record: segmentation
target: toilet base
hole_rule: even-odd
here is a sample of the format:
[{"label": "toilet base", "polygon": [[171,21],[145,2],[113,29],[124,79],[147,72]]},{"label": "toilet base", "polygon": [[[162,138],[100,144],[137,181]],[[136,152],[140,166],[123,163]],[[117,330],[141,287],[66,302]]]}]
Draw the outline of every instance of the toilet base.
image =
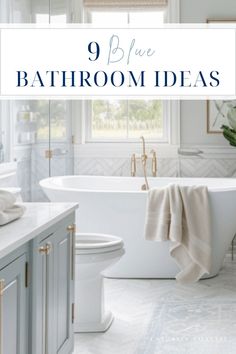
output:
[{"label": "toilet base", "polygon": [[107,330],[108,330],[112,323],[114,318],[113,314],[109,311],[105,316],[103,322],[92,323],[75,323],[74,326],[74,331],[75,333],[96,332],[104,332]]}]

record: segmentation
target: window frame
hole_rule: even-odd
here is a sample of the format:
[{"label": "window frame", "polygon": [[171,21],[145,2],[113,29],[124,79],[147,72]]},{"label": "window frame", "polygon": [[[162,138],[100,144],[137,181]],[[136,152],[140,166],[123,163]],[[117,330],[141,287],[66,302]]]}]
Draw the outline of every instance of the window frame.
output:
[{"label": "window frame", "polygon": [[[138,140],[135,138],[92,138],[92,107],[91,100],[88,100],[83,102],[83,116],[86,121],[85,128],[85,142],[88,143],[114,143],[123,142],[130,143],[135,142]],[[170,102],[165,100],[162,101],[163,105],[163,137],[160,138],[154,137],[150,139],[145,139],[150,142],[151,142],[168,143],[168,133],[170,122]],[[130,100],[125,100],[123,101],[127,102]]]},{"label": "window frame", "polygon": [[[131,24],[129,22],[130,12],[139,12],[143,9],[141,8],[135,8],[131,9],[121,8],[119,10],[115,9],[112,11],[109,7],[109,9],[104,8],[102,9],[94,7],[92,10],[98,12],[122,12],[127,13],[128,20],[127,25]],[[86,23],[92,23],[91,9],[84,9],[83,12],[83,22]],[[164,13],[164,23],[168,22],[169,15],[168,14],[169,11],[168,6],[166,10]],[[146,10],[146,12],[152,12],[157,9],[154,7],[148,7]]]},{"label": "window frame", "polygon": [[[83,101],[83,117],[87,117],[87,121],[85,125],[86,129],[85,134],[85,143],[108,143],[129,142],[131,143],[136,141],[138,139],[130,138],[119,138],[115,139],[109,138],[92,138],[92,107],[91,100]],[[164,100],[163,101],[163,137],[161,138],[156,137],[156,138],[147,139],[148,142],[153,142],[157,141],[160,143],[168,143],[168,134],[170,123],[170,118],[169,114],[170,110],[170,103]],[[92,11],[100,12],[98,11],[106,12],[106,9],[101,10],[94,7],[93,9],[85,10],[83,12],[83,16],[84,22],[92,23]],[[130,12],[140,11],[140,9],[119,9],[118,11],[114,8],[114,12],[126,12],[127,14],[127,21],[128,19],[127,25],[129,22]],[[168,8],[164,13],[164,22],[166,22],[168,17]],[[153,12],[151,11],[157,8],[148,8],[146,12]],[[107,10],[107,11],[111,11],[111,9]],[[130,101],[128,99],[124,101]]]},{"label": "window frame", "polygon": [[[75,156],[78,156],[86,158],[96,157],[113,158],[127,158],[132,153],[140,150],[140,144],[139,139],[120,140],[91,140],[89,137],[88,131],[91,127],[91,119],[87,119],[88,108],[86,100],[84,100],[79,102],[74,102],[73,107],[74,116],[73,123],[75,134],[74,138],[75,148]],[[180,100],[162,100],[166,106],[166,121],[167,126],[165,139],[161,140],[147,140],[146,145],[147,149],[157,149],[159,157],[176,158],[178,149],[180,144]],[[174,1],[169,1],[165,17],[166,23],[179,23],[180,19],[180,0],[176,0]],[[76,2],[77,6],[75,6],[75,0],[73,0],[73,7],[74,12],[73,21],[76,22],[80,22],[84,23],[89,22],[89,14],[84,11],[83,5],[83,1]]]},{"label": "window frame", "polygon": [[[79,158],[92,158],[96,157],[111,158],[128,158],[132,153],[141,151],[141,145],[139,139],[134,139],[131,141],[90,141],[86,141],[86,129],[88,122],[86,118],[82,101],[73,101],[72,105],[73,126],[73,130],[75,133],[74,139],[75,155]],[[155,140],[151,141],[147,140],[146,143],[147,151],[154,149],[158,151],[158,157],[167,158],[176,158],[178,149],[180,144],[180,100],[169,100],[168,102],[169,117],[168,142],[163,142]],[[78,119],[79,116],[82,119]]]}]

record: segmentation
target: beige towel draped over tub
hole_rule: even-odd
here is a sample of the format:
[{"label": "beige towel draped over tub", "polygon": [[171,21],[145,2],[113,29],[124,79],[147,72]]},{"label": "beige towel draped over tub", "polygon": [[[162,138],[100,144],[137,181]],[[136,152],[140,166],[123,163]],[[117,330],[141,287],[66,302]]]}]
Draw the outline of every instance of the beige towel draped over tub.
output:
[{"label": "beige towel draped over tub", "polygon": [[170,185],[161,189],[153,189],[149,191],[148,197],[145,232],[145,239],[153,241],[173,241],[170,249],[170,253],[180,267],[180,272],[176,275],[176,280],[182,283],[196,282],[205,274],[209,274],[211,263],[211,237],[209,200],[207,187],[203,186],[186,186]]}]

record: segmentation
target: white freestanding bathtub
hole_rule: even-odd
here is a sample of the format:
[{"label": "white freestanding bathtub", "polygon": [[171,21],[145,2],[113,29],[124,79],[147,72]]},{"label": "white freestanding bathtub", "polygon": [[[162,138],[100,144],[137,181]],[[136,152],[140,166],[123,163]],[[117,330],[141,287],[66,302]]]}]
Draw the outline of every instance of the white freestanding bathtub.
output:
[{"label": "white freestanding bathtub", "polygon": [[[74,176],[64,176],[62,177],[53,177],[42,180],[40,184],[49,199],[54,202],[79,202],[79,208],[77,214],[77,228],[80,233],[98,233],[113,234],[123,238],[126,252],[120,261],[104,274],[109,277],[132,278],[174,278],[179,269],[169,254],[169,242],[153,242],[144,240],[144,227],[147,193],[146,191],[141,191],[141,186],[144,182],[143,178],[133,177]],[[183,185],[208,185],[211,211],[212,235],[212,267],[210,276],[216,275],[221,267],[226,253],[236,231],[236,179],[188,178],[149,178],[150,187],[160,187],[172,183]]]}]

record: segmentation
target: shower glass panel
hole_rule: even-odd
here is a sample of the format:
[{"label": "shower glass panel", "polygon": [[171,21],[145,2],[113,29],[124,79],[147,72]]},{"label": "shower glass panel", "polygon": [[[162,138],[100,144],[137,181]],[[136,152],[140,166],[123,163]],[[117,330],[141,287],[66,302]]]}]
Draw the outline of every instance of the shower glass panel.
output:
[{"label": "shower glass panel", "polygon": [[11,157],[10,156],[11,153],[10,148],[10,120],[8,119],[9,113],[9,108],[5,101],[0,101],[0,163],[9,162]]},{"label": "shower glass panel", "polygon": [[72,134],[71,130],[72,124],[71,105],[71,101],[59,100],[52,101],[44,100],[39,100],[37,101],[30,101],[30,107],[36,122],[36,127],[35,143],[33,143],[32,152],[32,176],[33,180],[32,187],[32,200],[37,201],[44,200],[45,198],[39,186],[39,181],[44,178],[51,176],[73,174],[73,155]]},{"label": "shower glass panel", "polygon": [[8,23],[10,19],[9,17],[10,11],[10,1],[8,0],[0,0],[0,22],[3,23]]},{"label": "shower glass panel", "polygon": [[31,21],[31,0],[0,0],[0,22],[3,23],[30,23]]},{"label": "shower glass panel", "polygon": [[50,176],[65,175],[69,175],[73,174],[74,170],[74,150],[72,142],[72,102],[67,100],[55,100],[50,102],[50,140],[49,138],[50,145],[50,149],[49,168]]},{"label": "shower glass panel", "polygon": [[[70,101],[28,100],[26,101],[21,100],[17,101],[6,101],[0,104],[0,162],[6,162],[17,161],[17,166],[18,182],[22,190],[23,201],[43,201],[46,199],[39,186],[40,179],[50,176],[72,174],[74,169],[72,137],[72,105]],[[70,9],[71,1],[63,0],[0,0],[0,22],[9,23],[31,22],[36,23],[63,23],[70,22]]]},{"label": "shower glass panel", "polygon": [[5,126],[8,123],[8,128],[4,133],[7,137],[4,152],[6,154],[8,150],[9,162],[13,161],[17,162],[17,170],[18,184],[21,188],[22,192],[23,201],[41,200],[42,194],[38,186],[38,180],[42,177],[49,175],[49,163],[47,159],[45,159],[45,151],[49,149],[49,101],[27,100],[13,100],[11,101],[5,101],[4,105],[6,105],[5,110],[8,113],[4,115]]},{"label": "shower glass panel", "polygon": [[45,196],[39,186],[39,181],[50,176],[73,174],[74,167],[72,137],[72,122],[71,101],[59,100],[52,101],[46,100],[30,100],[26,101],[21,100],[17,101],[7,101],[1,105],[0,116],[0,157],[4,161],[16,161],[18,165],[18,183],[22,190],[23,201],[42,201],[46,200]]},{"label": "shower glass panel", "polygon": [[44,178],[50,175],[50,165],[48,153],[50,149],[50,102],[47,100],[34,100],[29,102],[29,108],[36,126],[35,139],[32,143],[31,150],[31,201],[44,201],[44,196],[39,185],[39,181]]}]

